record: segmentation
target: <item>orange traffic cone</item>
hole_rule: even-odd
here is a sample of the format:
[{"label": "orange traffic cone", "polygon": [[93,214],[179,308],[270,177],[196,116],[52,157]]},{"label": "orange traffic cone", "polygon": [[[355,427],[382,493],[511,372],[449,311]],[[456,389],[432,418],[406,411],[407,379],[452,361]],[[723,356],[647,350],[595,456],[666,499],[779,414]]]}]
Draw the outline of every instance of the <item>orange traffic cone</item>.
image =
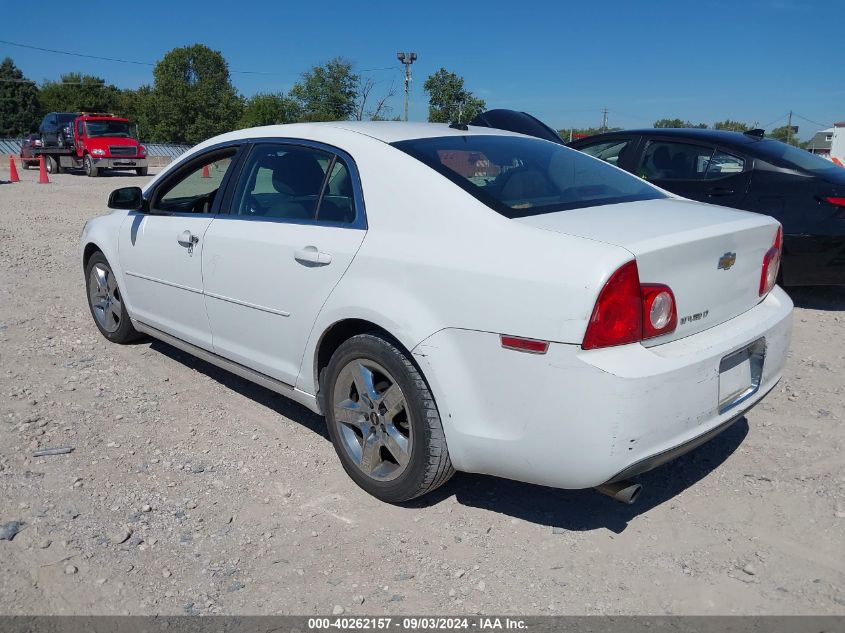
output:
[{"label": "orange traffic cone", "polygon": [[39,184],[50,184],[46,169],[45,159],[44,155],[39,155]]},{"label": "orange traffic cone", "polygon": [[21,182],[18,174],[13,156],[10,156],[10,182]]},{"label": "orange traffic cone", "polygon": [[201,178],[210,178],[209,168],[208,165],[204,165],[202,169],[202,171]]}]

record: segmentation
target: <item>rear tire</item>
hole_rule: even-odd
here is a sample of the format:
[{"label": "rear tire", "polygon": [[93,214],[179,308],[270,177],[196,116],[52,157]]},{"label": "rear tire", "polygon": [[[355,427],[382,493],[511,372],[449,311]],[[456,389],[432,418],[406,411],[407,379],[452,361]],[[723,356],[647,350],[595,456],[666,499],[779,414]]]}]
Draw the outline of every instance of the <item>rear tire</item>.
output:
[{"label": "rear tire", "polygon": [[389,339],[373,334],[361,334],[353,337],[341,344],[332,357],[321,379],[321,389],[329,435],[346,473],[363,489],[380,500],[391,503],[404,502],[432,491],[446,482],[455,472],[450,459],[440,418],[434,399],[426,382],[407,354]]},{"label": "rear tire", "polygon": [[136,175],[141,176],[147,176],[148,174],[148,167],[142,167],[140,168],[136,168]]},{"label": "rear tire", "polygon": [[92,160],[89,154],[86,154],[83,161],[83,165],[87,176],[90,177],[95,177],[99,176],[99,168],[94,165]]},{"label": "rear tire", "polygon": [[85,268],[86,287],[89,309],[95,324],[105,338],[114,343],[123,344],[136,340],[141,336],[135,329],[130,320],[121,291],[117,284],[112,269],[102,252],[96,252],[90,258]]}]

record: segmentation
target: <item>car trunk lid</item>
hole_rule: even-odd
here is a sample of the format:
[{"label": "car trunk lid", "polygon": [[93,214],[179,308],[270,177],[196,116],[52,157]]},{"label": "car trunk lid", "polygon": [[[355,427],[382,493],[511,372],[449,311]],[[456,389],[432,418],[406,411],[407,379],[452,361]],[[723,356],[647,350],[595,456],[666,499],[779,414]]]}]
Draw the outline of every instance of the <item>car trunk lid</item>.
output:
[{"label": "car trunk lid", "polygon": [[668,285],[675,295],[678,314],[678,326],[674,332],[643,342],[648,346],[679,339],[715,326],[751,309],[760,301],[759,286],[764,255],[773,244],[778,224],[770,217],[674,198],[599,206],[519,218],[515,221],[538,228],[600,241],[626,248],[636,259],[641,283],[660,283]]}]

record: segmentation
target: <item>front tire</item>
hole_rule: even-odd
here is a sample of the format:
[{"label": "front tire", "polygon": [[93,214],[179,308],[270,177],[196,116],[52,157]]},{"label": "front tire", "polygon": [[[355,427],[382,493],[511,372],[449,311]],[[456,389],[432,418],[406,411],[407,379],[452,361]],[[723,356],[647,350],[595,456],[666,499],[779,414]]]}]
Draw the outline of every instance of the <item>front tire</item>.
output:
[{"label": "front tire", "polygon": [[329,435],[342,464],[348,475],[364,490],[377,498],[390,503],[404,502],[432,491],[443,484],[454,474],[436,404],[427,384],[407,354],[388,339],[374,334],[361,334],[346,340],[334,353],[322,377],[321,386]]},{"label": "front tire", "polygon": [[89,309],[96,325],[105,338],[112,342],[120,344],[128,343],[140,337],[140,335],[133,326],[127,312],[121,291],[109,263],[100,251],[92,255],[85,268],[86,285]]},{"label": "front tire", "polygon": [[95,177],[99,176],[99,168],[95,166],[92,159],[90,155],[86,154],[83,161],[83,165],[87,176],[90,177]]},{"label": "front tire", "polygon": [[148,174],[148,167],[142,167],[140,168],[136,168],[136,175],[139,176],[147,176]]}]

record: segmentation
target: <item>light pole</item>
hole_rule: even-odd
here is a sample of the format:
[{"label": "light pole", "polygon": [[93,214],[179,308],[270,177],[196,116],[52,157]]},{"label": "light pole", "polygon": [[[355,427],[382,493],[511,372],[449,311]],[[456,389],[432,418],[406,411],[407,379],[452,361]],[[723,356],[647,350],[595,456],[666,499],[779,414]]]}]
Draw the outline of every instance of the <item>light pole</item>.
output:
[{"label": "light pole", "polygon": [[404,85],[405,89],[404,96],[404,120],[408,122],[409,87],[411,78],[411,72],[410,68],[412,63],[417,60],[417,53],[413,52],[406,53],[402,52],[397,52],[397,58],[405,67],[405,76]]}]

